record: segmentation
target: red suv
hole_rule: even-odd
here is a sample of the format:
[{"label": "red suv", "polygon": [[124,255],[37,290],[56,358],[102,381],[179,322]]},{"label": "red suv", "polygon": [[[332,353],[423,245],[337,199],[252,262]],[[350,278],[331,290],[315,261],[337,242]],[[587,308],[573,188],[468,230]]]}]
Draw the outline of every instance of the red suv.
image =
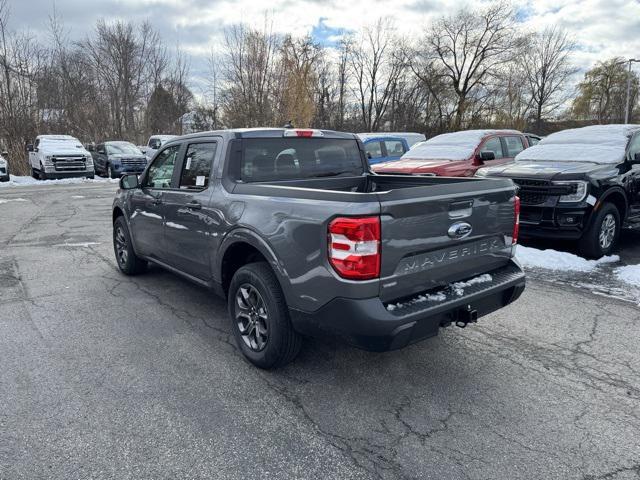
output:
[{"label": "red suv", "polygon": [[442,176],[473,176],[478,168],[485,166],[491,166],[498,165],[512,161],[516,155],[529,146],[528,140],[521,132],[514,130],[468,130],[438,135],[424,142],[417,143],[397,161],[381,163],[373,166],[373,170],[378,173],[427,174]]}]

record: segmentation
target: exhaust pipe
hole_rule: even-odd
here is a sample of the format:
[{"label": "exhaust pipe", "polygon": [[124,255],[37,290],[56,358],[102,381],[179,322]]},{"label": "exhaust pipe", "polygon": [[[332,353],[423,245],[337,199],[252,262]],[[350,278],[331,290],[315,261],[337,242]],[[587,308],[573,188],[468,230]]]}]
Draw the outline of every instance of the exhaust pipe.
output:
[{"label": "exhaust pipe", "polygon": [[456,315],[455,324],[460,328],[464,328],[470,323],[477,323],[478,315],[478,310],[472,309],[471,305],[467,305],[466,309],[461,309],[457,310]]}]

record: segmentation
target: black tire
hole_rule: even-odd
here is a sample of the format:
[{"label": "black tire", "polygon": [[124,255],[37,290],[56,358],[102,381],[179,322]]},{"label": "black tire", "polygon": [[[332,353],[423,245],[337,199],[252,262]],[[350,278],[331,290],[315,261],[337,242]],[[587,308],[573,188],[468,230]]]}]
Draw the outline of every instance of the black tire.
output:
[{"label": "black tire", "polygon": [[46,180],[47,180],[47,176],[43,166],[41,165],[40,164],[40,169],[38,172],[38,179],[43,181]]},{"label": "black tire", "polygon": [[[604,203],[594,214],[588,227],[579,241],[579,251],[584,257],[597,259],[610,254],[615,250],[620,236],[621,222],[620,214],[616,206],[611,203]],[[603,235],[609,240],[605,241],[600,237],[604,230],[610,233]],[[614,225],[610,224],[613,218]]]},{"label": "black tire", "polygon": [[113,234],[114,252],[118,266],[121,272],[127,275],[135,275],[144,272],[147,267],[147,262],[136,255],[133,249],[129,230],[124,217],[120,216],[116,218],[113,227]]},{"label": "black tire", "polygon": [[107,178],[114,179],[119,178],[113,171],[109,163],[107,163],[105,169],[105,175]]},{"label": "black tire", "polygon": [[31,168],[31,173],[33,178],[35,179],[39,179],[39,176],[37,170],[33,168]]},{"label": "black tire", "polygon": [[[228,309],[232,330],[238,346],[246,358],[257,367],[264,369],[269,369],[283,366],[293,361],[298,354],[302,344],[302,337],[292,327],[286,302],[277,278],[269,266],[264,262],[247,264],[240,268],[232,278],[228,294]],[[257,305],[254,322],[255,339],[261,336],[264,343],[261,349],[258,341],[253,348],[249,339],[252,334],[242,335],[240,322],[247,322],[245,333],[250,331],[251,319],[238,315],[245,315],[246,310],[240,303],[250,306],[250,301],[245,302],[243,293],[248,293],[250,297],[254,291],[247,291],[247,286],[253,288],[259,295],[255,296]],[[259,299],[262,300],[263,309],[259,307]],[[260,328],[264,329],[265,334],[260,334]],[[264,310],[264,315],[259,313]]]}]

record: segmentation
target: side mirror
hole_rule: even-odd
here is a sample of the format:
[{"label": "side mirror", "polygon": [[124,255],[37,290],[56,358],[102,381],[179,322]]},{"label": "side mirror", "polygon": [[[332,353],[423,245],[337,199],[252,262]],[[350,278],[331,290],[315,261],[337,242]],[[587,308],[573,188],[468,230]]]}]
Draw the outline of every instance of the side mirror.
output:
[{"label": "side mirror", "polygon": [[492,151],[482,151],[481,153],[480,151],[479,159],[484,162],[484,161],[488,161],[495,160],[495,153]]},{"label": "side mirror", "polygon": [[372,159],[372,156],[370,152],[367,152],[366,155],[368,159]]},{"label": "side mirror", "polygon": [[129,174],[121,177],[119,183],[121,189],[125,190],[129,190],[139,188],[140,186],[138,175],[134,174]]},{"label": "side mirror", "polygon": [[87,147],[87,151],[92,152],[96,151],[95,150],[95,146],[93,144],[89,144]]},{"label": "side mirror", "polygon": [[28,152],[32,152],[34,151],[34,147],[33,144],[28,144],[27,146],[27,150]]}]

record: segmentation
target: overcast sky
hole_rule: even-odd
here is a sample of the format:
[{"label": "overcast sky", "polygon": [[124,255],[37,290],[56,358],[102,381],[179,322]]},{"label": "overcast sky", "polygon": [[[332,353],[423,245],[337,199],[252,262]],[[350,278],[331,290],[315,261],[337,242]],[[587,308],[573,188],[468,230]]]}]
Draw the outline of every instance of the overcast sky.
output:
[{"label": "overcast sky", "polygon": [[[84,38],[99,18],[141,21],[149,18],[170,48],[178,44],[192,56],[192,70],[195,75],[204,73],[204,55],[221,42],[221,32],[226,25],[243,22],[262,27],[266,14],[270,18],[276,31],[303,35],[310,32],[317,41],[329,44],[343,32],[357,30],[382,16],[393,18],[400,33],[418,36],[431,19],[444,14],[487,3],[479,0],[465,2],[438,0],[404,0],[388,1],[344,0],[79,0],[55,0],[55,7],[72,39]],[[640,58],[640,0],[551,0],[519,1],[514,2],[523,30],[541,28],[547,25],[558,25],[564,27],[579,45],[573,60],[583,71],[597,61],[615,56]],[[15,29],[29,28],[34,34],[41,34],[47,27],[48,17],[53,10],[54,0],[9,0],[12,15],[11,22]]]}]

